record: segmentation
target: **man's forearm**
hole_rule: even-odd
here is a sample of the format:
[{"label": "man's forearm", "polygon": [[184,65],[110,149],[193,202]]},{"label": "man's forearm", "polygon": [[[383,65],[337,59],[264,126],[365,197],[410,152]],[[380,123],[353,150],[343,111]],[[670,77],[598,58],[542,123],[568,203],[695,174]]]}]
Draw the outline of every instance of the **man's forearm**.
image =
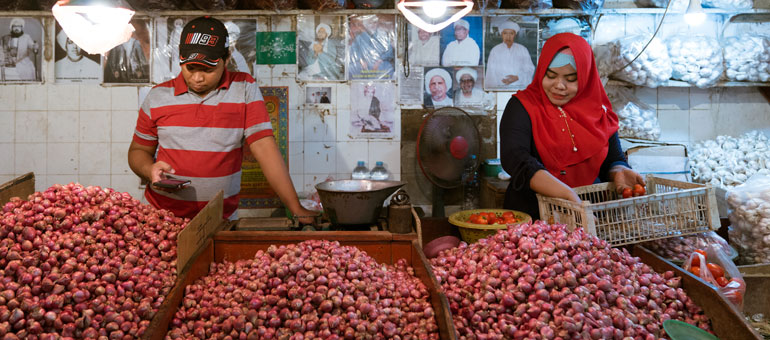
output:
[{"label": "man's forearm", "polygon": [[299,211],[301,208],[298,197],[287,168],[283,158],[273,137],[265,137],[252,143],[249,147],[259,164],[268,182],[284,204],[293,212]]},{"label": "man's forearm", "polygon": [[129,148],[128,155],[128,160],[129,166],[134,173],[140,177],[144,179],[149,181],[151,178],[151,169],[154,162],[153,155],[145,150],[135,147],[132,142],[132,146]]}]

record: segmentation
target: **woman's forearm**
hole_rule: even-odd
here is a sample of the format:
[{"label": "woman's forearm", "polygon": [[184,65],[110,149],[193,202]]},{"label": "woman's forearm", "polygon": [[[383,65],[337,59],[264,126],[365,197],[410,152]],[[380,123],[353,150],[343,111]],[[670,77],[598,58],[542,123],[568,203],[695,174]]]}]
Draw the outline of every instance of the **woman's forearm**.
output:
[{"label": "woman's forearm", "polygon": [[537,193],[545,196],[561,198],[575,202],[580,202],[580,200],[576,193],[568,186],[553,176],[546,170],[538,170],[533,176],[530,181],[530,188]]}]

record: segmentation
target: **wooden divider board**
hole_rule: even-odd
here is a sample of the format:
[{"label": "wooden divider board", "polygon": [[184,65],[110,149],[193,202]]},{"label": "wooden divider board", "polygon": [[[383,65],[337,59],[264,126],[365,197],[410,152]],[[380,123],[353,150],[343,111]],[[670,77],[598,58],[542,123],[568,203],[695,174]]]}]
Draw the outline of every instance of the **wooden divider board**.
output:
[{"label": "wooden divider board", "polygon": [[193,256],[206,242],[222,223],[223,207],[223,190],[220,190],[214,198],[208,202],[206,206],[197,214],[177,236],[177,273],[181,273],[186,264],[191,260]]},{"label": "wooden divider board", "polygon": [[11,197],[19,197],[26,200],[27,196],[35,192],[35,178],[33,172],[29,172],[12,180],[0,185],[0,204],[8,203]]}]

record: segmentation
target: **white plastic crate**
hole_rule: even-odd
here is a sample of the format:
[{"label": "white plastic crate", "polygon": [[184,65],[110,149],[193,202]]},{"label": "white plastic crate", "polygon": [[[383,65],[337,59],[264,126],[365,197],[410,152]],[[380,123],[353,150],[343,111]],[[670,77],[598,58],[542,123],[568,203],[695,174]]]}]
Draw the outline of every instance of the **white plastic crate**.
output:
[{"label": "white plastic crate", "polygon": [[580,187],[574,189],[583,202],[579,204],[568,200],[537,195],[541,219],[553,223],[562,223],[574,227],[580,227],[599,238],[606,240],[611,246],[616,246],[696,233],[717,229],[720,224],[714,188],[708,185],[677,181],[648,175],[646,179],[647,194],[643,196],[621,199],[613,183],[603,183]]}]

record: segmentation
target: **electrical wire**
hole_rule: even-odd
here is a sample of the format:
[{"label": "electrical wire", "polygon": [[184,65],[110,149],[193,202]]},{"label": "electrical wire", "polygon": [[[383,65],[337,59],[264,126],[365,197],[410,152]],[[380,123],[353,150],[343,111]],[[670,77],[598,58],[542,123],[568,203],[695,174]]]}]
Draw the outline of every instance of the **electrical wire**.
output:
[{"label": "electrical wire", "polygon": [[408,28],[408,24],[402,20],[403,23],[400,28],[402,37],[403,37],[404,52],[402,60],[404,71],[404,77],[407,78],[410,76],[409,53]]}]

